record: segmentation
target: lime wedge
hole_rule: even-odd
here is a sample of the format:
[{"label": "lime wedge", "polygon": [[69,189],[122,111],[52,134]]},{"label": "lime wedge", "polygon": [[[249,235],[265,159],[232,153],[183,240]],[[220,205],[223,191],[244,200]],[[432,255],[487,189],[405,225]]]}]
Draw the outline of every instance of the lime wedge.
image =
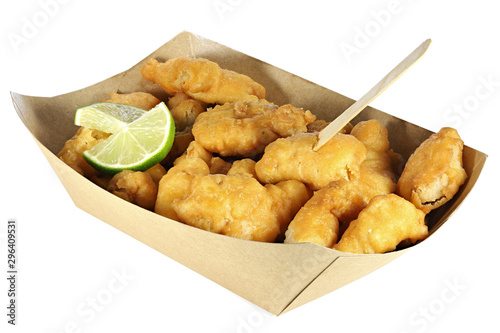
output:
[{"label": "lime wedge", "polygon": [[85,160],[96,169],[105,174],[114,174],[123,170],[127,169],[139,171],[144,171],[163,160],[170,150],[175,136],[175,127],[173,118],[164,102],[162,102],[154,108],[132,122],[124,126],[105,140],[83,153]]},{"label": "lime wedge", "polygon": [[77,109],[74,121],[75,125],[83,126],[88,128],[102,131],[108,133],[115,133],[128,124],[134,121],[146,113],[148,111],[128,105],[115,103],[109,103],[106,102],[102,103],[97,103]]}]

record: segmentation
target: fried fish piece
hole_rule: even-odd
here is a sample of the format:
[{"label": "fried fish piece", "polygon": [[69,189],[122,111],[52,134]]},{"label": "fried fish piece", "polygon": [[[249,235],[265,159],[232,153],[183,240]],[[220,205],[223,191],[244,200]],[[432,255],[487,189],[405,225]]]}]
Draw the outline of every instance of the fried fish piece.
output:
[{"label": "fried fish piece", "polygon": [[364,145],[352,135],[344,134],[337,134],[317,151],[312,150],[318,141],[318,134],[308,133],[301,133],[285,138],[278,139],[267,146],[263,156],[256,164],[255,168],[258,179],[264,183],[277,183],[284,180],[296,179],[306,184],[313,190],[317,190],[334,181],[359,177],[360,164],[365,160],[367,151]]},{"label": "fried fish piece", "polygon": [[204,230],[239,238],[272,242],[279,232],[279,225],[272,213],[273,200],[264,187],[254,178],[238,175],[231,176],[223,175],[210,175],[206,176],[195,176],[188,191],[188,195],[184,198],[175,200],[172,205],[180,221]]},{"label": "fried fish piece", "polygon": [[251,156],[263,152],[265,147],[276,139],[307,131],[307,125],[315,120],[315,116],[311,112],[289,105],[277,106],[271,103],[253,102],[241,102],[229,103],[216,106],[199,115],[193,126],[192,132],[196,141],[209,151],[224,156]]},{"label": "fried fish piece", "polygon": [[191,127],[187,127],[182,131],[175,131],[174,141],[172,146],[169,152],[166,157],[162,160],[161,164],[169,168],[170,168],[177,158],[183,155],[190,144],[194,139],[191,131]]},{"label": "fried fish piece", "polygon": [[213,174],[227,174],[229,170],[230,170],[232,166],[231,163],[226,161],[219,157],[212,157],[209,164],[210,168],[210,173]]},{"label": "fried fish piece", "polygon": [[332,182],[314,193],[313,197],[302,207],[290,224],[286,233],[285,243],[311,242],[328,247],[332,247],[336,243],[339,236],[339,222],[343,222],[343,226],[347,227],[348,223],[356,218],[361,211],[373,197],[394,192],[395,188],[395,176],[392,168],[389,150],[388,131],[376,119],[358,123],[352,130],[351,134],[364,144],[367,150],[367,156],[360,166],[360,177],[348,180],[343,179],[338,181]]},{"label": "fried fish piece", "polygon": [[195,175],[185,197],[173,201],[172,206],[180,221],[205,230],[237,238],[265,242],[273,242],[280,233],[282,228],[288,224],[296,211],[308,198],[308,191],[304,184],[297,181],[290,181],[291,183],[275,185],[268,185],[264,186],[251,176],[239,174],[231,175],[214,174],[210,175]]},{"label": "fried fish piece", "polygon": [[443,127],[439,132],[432,135],[419,146],[410,157],[405,166],[402,174],[397,183],[397,193],[412,203],[427,214],[432,210],[441,206],[450,200],[458,191],[460,186],[465,182],[467,175],[463,165],[462,155],[463,147],[463,142],[455,129],[447,127]]},{"label": "fried fish piece", "polygon": [[173,97],[169,98],[167,105],[171,113],[175,123],[176,132],[177,131],[181,132],[187,128],[191,128],[195,121],[195,120],[200,113],[205,112],[205,110],[201,104],[187,95],[181,92],[177,92]]},{"label": "fried fish piece", "polygon": [[248,158],[244,158],[246,159],[237,160],[232,163],[231,167],[227,173],[229,175],[241,174],[245,174],[250,176],[256,178],[255,167],[256,162],[253,160]]},{"label": "fried fish piece", "polygon": [[157,186],[149,174],[141,171],[123,170],[112,177],[108,186],[107,190],[119,197],[127,201],[149,210],[152,210],[155,204],[157,193]]},{"label": "fried fish piece", "polygon": [[[161,164],[157,164],[152,167],[144,172],[148,173],[152,178],[157,187],[162,176],[166,174],[165,168]],[[108,190],[109,185],[112,178],[117,174],[113,175],[98,174],[89,178],[92,182],[101,187]],[[133,202],[130,199],[129,201]]]},{"label": "fried fish piece", "polygon": [[205,111],[204,107],[197,101],[182,92],[180,92],[168,99],[167,106],[171,113],[174,120],[176,130],[173,144],[168,154],[161,163],[169,168],[174,161],[184,153],[189,145],[194,139],[192,132],[192,126],[197,116],[201,113]]},{"label": "fried fish piece", "polygon": [[[221,159],[213,156],[194,140],[188,148],[185,154],[177,159],[174,165],[160,181],[157,199],[155,207],[155,212],[166,217],[206,230],[244,239],[270,242],[274,240],[289,223],[297,211],[310,198],[310,192],[305,185],[297,181],[284,182],[280,184],[263,186],[253,176],[255,162],[249,159],[235,161],[227,173],[211,173],[211,169],[220,170]],[[224,163],[223,170],[228,167]]]},{"label": "fried fish piece", "polygon": [[213,156],[211,153],[204,149],[202,145],[195,141],[192,141],[188,146],[186,150],[180,157],[175,160],[174,165],[174,166],[181,162],[184,159],[191,159],[195,158],[200,159],[207,164],[208,167],[210,167],[210,161],[212,160]]},{"label": "fried fish piece", "polygon": [[275,203],[274,210],[277,216],[278,222],[280,226],[280,232],[279,236],[282,241],[286,231],[291,221],[304,204],[312,197],[313,191],[309,189],[306,185],[301,182],[295,180],[281,181],[275,185],[267,184],[264,186],[273,197]]},{"label": "fried fish piece", "polygon": [[102,132],[102,131],[90,129],[82,126],[77,131],[73,137],[66,141],[63,147],[57,155],[60,159],[76,171],[86,177],[89,178],[101,174],[87,163],[87,162],[83,157],[83,152],[90,149],[110,136],[111,134]]},{"label": "fried fish piece", "polygon": [[172,206],[172,202],[177,199],[183,198],[187,195],[195,175],[207,175],[213,173],[226,173],[230,167],[228,163],[219,158],[214,156],[203,148],[198,142],[192,141],[189,145],[184,153],[174,161],[173,165],[161,179],[159,183],[157,199],[155,206],[155,212],[161,215],[178,221],[180,220]]},{"label": "fried fish piece", "polygon": [[157,98],[151,94],[144,92],[135,92],[131,93],[124,94],[118,93],[110,93],[110,99],[103,102],[117,103],[124,104],[132,106],[146,110],[150,110],[160,103],[161,101]]},{"label": "fried fish piece", "polygon": [[383,253],[395,250],[398,244],[403,241],[408,239],[413,243],[419,240],[425,239],[428,235],[428,229],[425,223],[425,214],[410,202],[395,194],[388,194],[374,197],[370,202],[367,207],[360,212],[358,218],[351,223],[334,249],[345,252],[370,254],[377,253]]},{"label": "fried fish piece", "polygon": [[197,174],[205,175],[209,174],[209,167],[201,158],[187,158],[181,160],[175,165],[169,169],[166,175],[162,177],[159,183],[157,199],[155,205],[154,212],[171,219],[179,221],[179,218],[172,206],[172,202],[177,199],[185,196],[190,187],[191,183]]},{"label": "fried fish piece", "polygon": [[264,99],[266,92],[264,87],[254,81],[248,76],[224,69],[221,69],[218,64],[203,58],[182,57],[170,59],[164,63],[160,63],[155,59],[151,59],[141,68],[141,73],[144,78],[160,85],[168,94],[173,95],[178,92],[183,92],[200,102],[222,104],[230,102],[243,101]]},{"label": "fried fish piece", "polygon": [[[301,182],[293,180],[279,182],[274,186],[266,185],[266,187],[271,194],[275,196],[275,201],[280,207],[275,210],[281,215],[279,219],[281,228],[280,236],[283,236],[291,220],[302,206],[306,202],[312,197],[312,191]],[[247,158],[245,159],[237,160],[232,163],[231,167],[227,173],[227,175],[245,175],[256,179],[255,166],[256,162],[251,159]]]},{"label": "fried fish piece", "polygon": [[159,181],[166,173],[165,168],[159,164],[157,164],[147,170],[143,171],[124,170],[115,174],[110,180],[106,188],[108,191],[121,198],[148,210],[153,210],[156,201]]},{"label": "fried fish piece", "polygon": [[328,207],[333,206],[332,201],[335,200],[330,197],[328,192],[323,189],[315,192],[311,199],[306,202],[304,206],[300,209],[291,222],[286,230],[284,243],[300,243],[309,242],[331,248],[337,242],[339,231],[339,222],[336,216],[329,211]]},{"label": "fried fish piece", "polygon": [[173,208],[171,203],[176,199],[184,197],[189,189],[192,181],[197,174],[204,175],[210,174],[210,169],[209,162],[213,156],[197,143],[193,140],[189,145],[184,154],[175,160],[174,164],[161,179],[159,183],[157,199],[155,205],[154,211],[162,216],[179,221],[179,218]]},{"label": "fried fish piece", "polygon": [[149,174],[156,185],[158,185],[161,179],[166,173],[167,172],[165,168],[160,164],[157,164],[144,171],[145,173]]}]

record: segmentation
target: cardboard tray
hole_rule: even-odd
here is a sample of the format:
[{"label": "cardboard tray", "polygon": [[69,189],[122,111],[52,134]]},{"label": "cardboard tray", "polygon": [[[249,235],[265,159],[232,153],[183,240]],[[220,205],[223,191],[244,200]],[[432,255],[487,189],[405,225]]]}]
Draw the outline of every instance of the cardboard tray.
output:
[{"label": "cardboard tray", "polygon": [[[208,232],[168,219],[129,203],[104,190],[80,175],[55,156],[65,143],[78,129],[73,123],[74,113],[78,107],[107,99],[112,92],[127,93],[137,91],[149,92],[164,100],[168,97],[163,90],[156,85],[142,78],[140,71],[143,64],[152,57],[164,60],[181,56],[203,57],[216,62],[224,68],[248,75],[267,89],[266,99],[279,105],[287,103],[310,110],[320,119],[332,120],[354,102],[347,97],[227,47],[188,32],[182,32],[129,70],[86,88],[73,92],[53,97],[35,97],[11,93],[14,107],[63,184],[76,206],[226,288],[275,315],[279,315],[333,291],[372,272],[407,252],[410,248],[384,254],[364,255],[345,253],[308,243],[292,244],[264,243],[242,240]],[[432,132],[370,107],[368,107],[354,119],[353,123],[368,119],[377,119],[388,128],[391,147],[407,158]],[[427,215],[430,235],[439,229],[457,209],[474,186],[488,156],[484,154],[465,145],[463,157],[468,179],[454,199]]]}]

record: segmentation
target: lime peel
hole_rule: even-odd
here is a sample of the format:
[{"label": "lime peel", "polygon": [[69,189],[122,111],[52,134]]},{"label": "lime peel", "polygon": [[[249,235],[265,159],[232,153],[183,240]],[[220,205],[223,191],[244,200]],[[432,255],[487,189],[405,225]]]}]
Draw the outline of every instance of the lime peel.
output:
[{"label": "lime peel", "polygon": [[145,171],[163,160],[171,149],[174,140],[175,132],[175,127],[172,115],[163,101],[154,108],[137,119],[123,127],[106,139],[95,146],[91,149],[84,152],[83,156],[88,163],[103,174],[113,174],[125,170]]},{"label": "lime peel", "polygon": [[147,111],[130,105],[115,103],[103,102],[93,104],[80,108],[76,111],[74,121],[75,125],[81,126],[102,131],[108,133],[114,133],[139,118],[143,115],[149,111]]}]

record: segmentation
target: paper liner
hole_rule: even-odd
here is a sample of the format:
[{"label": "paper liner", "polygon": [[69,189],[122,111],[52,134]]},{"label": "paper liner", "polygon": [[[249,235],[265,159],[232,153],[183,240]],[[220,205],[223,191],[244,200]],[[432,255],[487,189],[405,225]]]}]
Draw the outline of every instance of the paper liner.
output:
[{"label": "paper liner", "polygon": [[[319,119],[332,120],[354,102],[349,98],[237,51],[188,32],[182,32],[143,60],[128,70],[96,84],[77,91],[53,97],[35,97],[11,93],[16,111],[33,136],[74,202],[78,207],[136,239],[206,277],[275,315],[288,311],[333,291],[379,268],[403,254],[411,248],[384,254],[364,255],[345,253],[308,243],[298,244],[270,244],[237,239],[204,231],[166,218],[129,203],[102,189],[80,175],[55,156],[66,142],[78,129],[73,123],[75,110],[79,107],[107,99],[112,92],[127,93],[137,91],[149,92],[166,101],[167,95],[158,86],[142,78],[140,71],[143,64],[152,57],[165,61],[170,58],[182,56],[203,57],[218,63],[221,67],[245,74],[263,85],[267,91],[266,99],[279,105],[288,103],[312,111]],[[407,158],[432,132],[368,106],[352,123],[368,119],[377,119],[388,129],[391,148]],[[456,210],[474,186],[487,158],[485,154],[466,146],[463,156],[468,178],[452,201],[428,214],[428,223],[431,235],[438,230]]]}]

